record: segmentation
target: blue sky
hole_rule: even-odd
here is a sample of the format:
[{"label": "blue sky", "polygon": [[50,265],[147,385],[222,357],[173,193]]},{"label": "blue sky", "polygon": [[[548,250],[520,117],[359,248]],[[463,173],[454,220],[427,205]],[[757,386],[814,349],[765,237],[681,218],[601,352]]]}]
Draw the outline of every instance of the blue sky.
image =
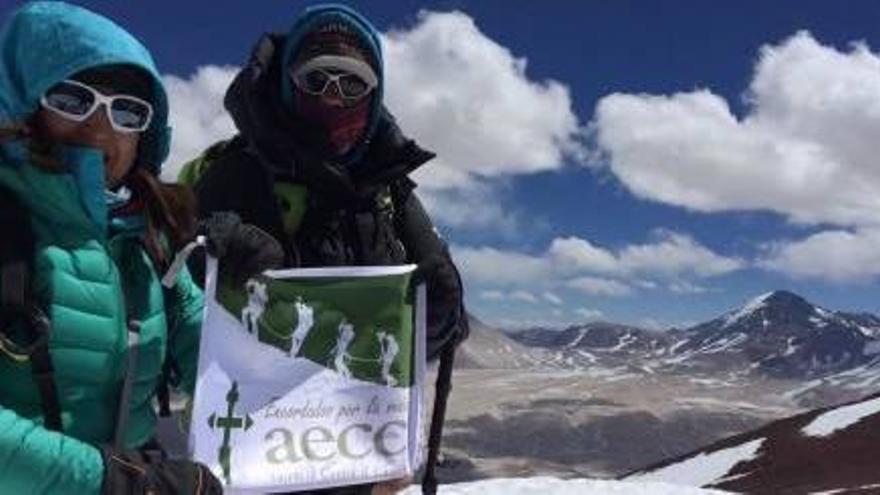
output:
[{"label": "blue sky", "polygon": [[[389,104],[409,132],[440,153],[440,159],[419,178],[420,190],[465,272],[469,306],[479,317],[506,327],[603,319],[654,326],[683,325],[713,317],[760,293],[779,288],[791,289],[828,308],[879,312],[880,233],[880,164],[872,168],[874,133],[880,128],[880,17],[880,4],[873,2],[633,2],[417,2],[352,2],[388,36]],[[109,16],[138,36],[152,51],[169,85],[178,143],[169,168],[231,130],[218,106],[224,85],[262,31],[286,29],[306,2],[182,2],[83,1],[78,3]],[[15,2],[0,5],[0,16],[7,16]]]}]

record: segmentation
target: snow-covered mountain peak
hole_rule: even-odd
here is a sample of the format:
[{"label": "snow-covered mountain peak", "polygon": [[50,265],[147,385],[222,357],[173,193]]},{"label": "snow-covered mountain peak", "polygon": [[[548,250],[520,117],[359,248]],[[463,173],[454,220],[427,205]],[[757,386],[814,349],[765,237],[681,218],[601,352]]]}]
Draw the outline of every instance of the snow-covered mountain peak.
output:
[{"label": "snow-covered mountain peak", "polygon": [[[828,309],[814,304],[791,291],[777,290],[753,298],[740,308],[689,328],[656,332],[625,325],[603,322],[592,322],[560,329],[536,328],[509,334],[512,339],[541,353],[534,359],[548,366],[593,371],[600,369],[614,370],[614,376],[633,376],[640,373],[651,374],[659,370],[710,374],[723,371],[740,376],[760,376],[781,379],[814,379],[834,375],[867,365],[880,357],[880,317],[866,313],[850,313]],[[871,376],[877,373],[877,369],[871,368]]]},{"label": "snow-covered mountain peak", "polygon": [[743,306],[737,310],[732,311],[725,316],[723,327],[728,327],[741,320],[750,316],[765,306],[766,302],[775,293],[771,292],[761,294],[761,295],[749,301]]},{"label": "snow-covered mountain peak", "polygon": [[871,358],[874,347],[869,345],[880,332],[880,322],[867,315],[833,312],[813,304],[798,295],[788,291],[779,290],[761,295],[751,300],[742,307],[712,320],[674,334],[679,338],[672,350],[674,355],[671,359],[676,363],[694,364],[699,359],[710,365],[721,360],[738,362],[748,367],[750,373],[757,372],[779,378],[812,377],[835,373],[861,365]]},{"label": "snow-covered mountain peak", "polygon": [[740,308],[732,311],[722,317],[722,328],[728,328],[745,321],[749,326],[769,327],[774,320],[804,319],[813,318],[819,321],[833,317],[833,314],[812,304],[797,294],[783,290],[765,293],[752,299]]}]

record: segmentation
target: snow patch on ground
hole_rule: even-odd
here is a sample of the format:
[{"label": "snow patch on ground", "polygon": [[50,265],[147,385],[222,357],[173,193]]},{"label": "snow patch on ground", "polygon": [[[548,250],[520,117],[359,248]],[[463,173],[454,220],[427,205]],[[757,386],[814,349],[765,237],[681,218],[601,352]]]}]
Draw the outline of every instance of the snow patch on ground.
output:
[{"label": "snow patch on ground", "polygon": [[819,328],[823,328],[827,326],[828,322],[825,320],[817,317],[811,316],[810,318],[809,316],[809,321]]},{"label": "snow patch on ground", "polygon": [[625,479],[628,481],[649,482],[657,481],[690,486],[701,486],[709,484],[726,476],[736,464],[754,459],[765,440],[761,438],[738,446],[707,453],[702,453],[678,463],[663,467],[651,472],[635,474]]},{"label": "snow patch on ground", "polygon": [[711,408],[731,410],[731,408],[744,411],[753,411],[763,413],[783,414],[789,411],[789,408],[769,406],[756,404],[743,401],[733,401],[726,399],[706,397],[681,397],[672,399],[674,403],[684,406],[689,406]]},{"label": "snow patch on ground", "polygon": [[[608,494],[617,495],[706,495],[727,493],[722,491],[696,488],[656,482],[637,482],[606,480],[594,480],[584,479],[564,480],[548,477],[517,479],[496,479],[445,485],[440,485],[438,495],[604,495]],[[402,495],[421,495],[421,487],[412,486],[402,492]]]},{"label": "snow patch on ground", "polygon": [[669,353],[671,354],[675,354],[681,346],[682,346],[688,343],[690,341],[687,339],[682,339],[671,346]]},{"label": "snow patch on ground", "polygon": [[820,317],[828,319],[834,317],[833,313],[820,307],[814,307],[814,312],[820,316]]},{"label": "snow patch on ground", "polygon": [[810,495],[842,495],[842,494],[858,492],[864,490],[866,494],[868,489],[880,489],[880,484],[873,484],[857,487],[850,487],[841,489],[837,489],[828,491],[815,492]]},{"label": "snow patch on ground", "polygon": [[860,325],[854,324],[858,331],[864,336],[868,338],[874,338],[878,337],[878,327],[867,327]]},{"label": "snow patch on ground", "polygon": [[863,354],[867,356],[876,354],[880,354],[880,340],[875,341],[867,342],[863,350]]},{"label": "snow patch on ground", "polygon": [[579,346],[582,341],[586,336],[590,329],[586,328],[580,328],[578,335],[572,342],[565,346],[566,349],[570,349]]},{"label": "snow patch on ground", "polygon": [[687,379],[691,383],[697,385],[709,387],[726,387],[733,385],[727,381],[721,379],[715,378],[691,377]]},{"label": "snow patch on ground", "polygon": [[620,338],[617,345],[606,350],[609,352],[619,351],[629,344],[637,340],[635,336],[630,333],[627,333]]},{"label": "snow patch on ground", "polygon": [[696,352],[702,354],[710,354],[717,353],[729,350],[747,341],[749,336],[741,332],[739,332],[734,335],[726,337],[710,343],[698,349]]},{"label": "snow patch on ground", "polygon": [[586,351],[584,351],[579,349],[575,351],[575,352],[583,358],[588,361],[589,361],[589,364],[594,364],[598,361],[597,360],[596,356]]},{"label": "snow patch on ground", "polygon": [[766,299],[770,297],[773,293],[772,292],[768,292],[757,297],[751,300],[738,310],[729,314],[725,317],[725,321],[722,328],[726,328],[740,320],[747,317],[764,306]]},{"label": "snow patch on ground", "polygon": [[800,396],[826,383],[821,379],[816,379],[783,393],[782,396],[788,400],[796,400]]},{"label": "snow patch on ground", "polygon": [[880,412],[880,398],[876,398],[871,400],[835,409],[822,414],[817,417],[808,425],[801,430],[804,435],[815,437],[826,437],[839,430],[844,429],[856,423],[862,419],[873,414]]}]

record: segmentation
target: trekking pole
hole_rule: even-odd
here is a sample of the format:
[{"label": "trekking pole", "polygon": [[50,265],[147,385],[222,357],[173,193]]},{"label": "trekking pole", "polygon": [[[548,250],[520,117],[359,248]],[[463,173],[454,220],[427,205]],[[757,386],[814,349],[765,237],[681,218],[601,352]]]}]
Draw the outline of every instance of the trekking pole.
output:
[{"label": "trekking pole", "polygon": [[452,388],[451,379],[455,353],[455,345],[448,345],[441,353],[438,374],[435,386],[435,397],[428,443],[428,452],[424,476],[422,482],[422,494],[427,495],[436,495],[438,485],[435,470],[438,459],[442,437],[442,432],[448,397]]}]

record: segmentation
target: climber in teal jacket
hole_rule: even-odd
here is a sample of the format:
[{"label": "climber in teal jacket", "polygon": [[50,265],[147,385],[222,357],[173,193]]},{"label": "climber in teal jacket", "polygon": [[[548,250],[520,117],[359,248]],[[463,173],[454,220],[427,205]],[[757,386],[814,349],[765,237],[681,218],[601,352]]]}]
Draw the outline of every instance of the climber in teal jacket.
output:
[{"label": "climber in teal jacket", "polygon": [[[154,442],[156,416],[151,402],[166,358],[174,361],[182,391],[193,392],[203,305],[202,295],[184,268],[177,274],[172,287],[163,290],[160,279],[176,252],[191,236],[194,222],[185,191],[159,182],[156,177],[169,149],[168,99],[149,53],[136,39],[111,21],[86,10],[58,2],[34,2],[10,15],[0,39],[0,196],[24,206],[33,234],[32,298],[50,321],[48,352],[51,359],[60,425],[49,426],[45,400],[36,384],[28,356],[13,351],[23,325],[12,323],[1,329],[0,351],[0,493],[63,493],[81,495],[104,493],[220,493],[220,485],[205,467],[189,461],[167,459],[145,448]],[[17,236],[7,231],[0,240],[8,248]]]}]

